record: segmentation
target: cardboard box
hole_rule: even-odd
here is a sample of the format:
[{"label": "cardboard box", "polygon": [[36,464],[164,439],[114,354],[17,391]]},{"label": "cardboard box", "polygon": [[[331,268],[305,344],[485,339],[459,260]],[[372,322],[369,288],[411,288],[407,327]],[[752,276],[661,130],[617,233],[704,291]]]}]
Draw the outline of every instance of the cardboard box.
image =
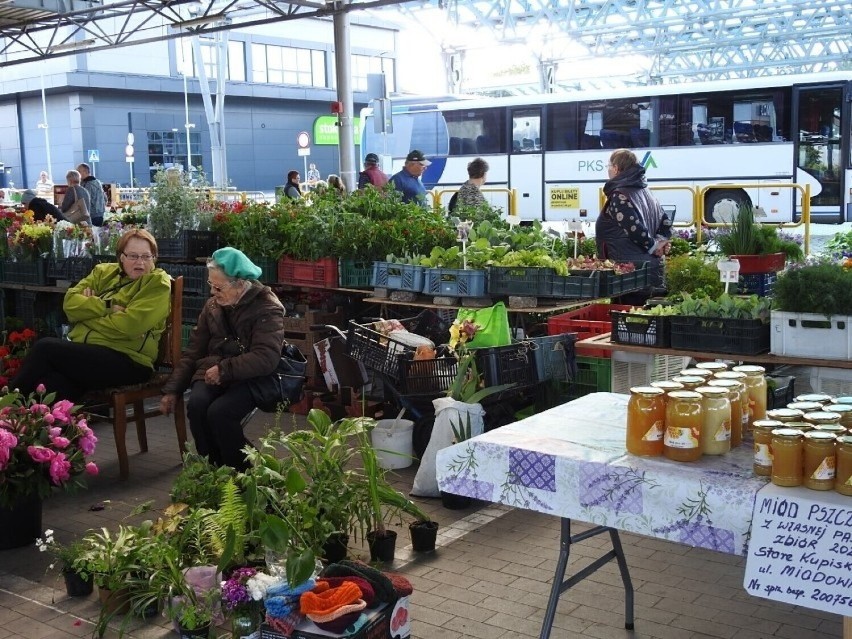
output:
[{"label": "cardboard box", "polygon": [[[409,639],[410,631],[409,597],[402,597],[393,605],[384,604],[380,608],[366,612],[368,619],[366,624],[356,633],[352,635],[340,635],[324,631],[308,620],[303,622],[297,626],[290,639],[325,639],[345,637],[347,639]],[[260,639],[288,639],[274,629],[266,624],[262,624]]]}]

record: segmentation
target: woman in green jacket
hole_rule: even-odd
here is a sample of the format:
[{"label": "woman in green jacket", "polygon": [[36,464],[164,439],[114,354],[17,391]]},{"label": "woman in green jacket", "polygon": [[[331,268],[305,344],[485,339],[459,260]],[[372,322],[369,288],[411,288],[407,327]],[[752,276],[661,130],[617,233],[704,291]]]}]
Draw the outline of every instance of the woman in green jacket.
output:
[{"label": "woman in green jacket", "polygon": [[66,293],[63,308],[72,325],[68,340],[47,337],[37,341],[10,385],[25,394],[33,392],[39,384],[43,384],[48,392],[55,392],[58,398],[78,401],[87,391],[145,382],[152,376],[160,338],[165,328],[170,302],[170,278],[166,272],[156,267],[157,245],[153,236],[143,229],[131,229],[120,238],[117,248],[118,263],[101,264]]}]

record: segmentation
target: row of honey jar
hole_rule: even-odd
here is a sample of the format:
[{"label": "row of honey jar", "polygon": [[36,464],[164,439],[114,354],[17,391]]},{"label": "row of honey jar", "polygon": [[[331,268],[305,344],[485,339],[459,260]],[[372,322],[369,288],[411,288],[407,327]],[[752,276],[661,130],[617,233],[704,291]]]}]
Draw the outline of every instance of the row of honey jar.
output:
[{"label": "row of honey jar", "polygon": [[730,370],[725,362],[706,362],[685,370],[670,380],[654,382],[647,386],[631,388],[631,396],[628,403],[626,447],[629,453],[646,456],[662,455],[676,461],[695,461],[705,455],[721,455],[740,444],[753,421],[766,418],[766,391],[765,368],[758,366],[737,366]]}]

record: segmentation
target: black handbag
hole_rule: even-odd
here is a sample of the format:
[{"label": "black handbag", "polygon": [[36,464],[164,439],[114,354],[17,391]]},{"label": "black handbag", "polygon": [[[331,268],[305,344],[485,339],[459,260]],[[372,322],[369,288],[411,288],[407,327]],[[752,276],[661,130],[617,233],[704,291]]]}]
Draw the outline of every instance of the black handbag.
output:
[{"label": "black handbag", "polygon": [[247,381],[253,399],[258,408],[265,412],[277,412],[280,408],[284,408],[301,400],[306,377],[307,361],[298,348],[294,344],[285,343],[278,365],[272,374],[253,378]]}]

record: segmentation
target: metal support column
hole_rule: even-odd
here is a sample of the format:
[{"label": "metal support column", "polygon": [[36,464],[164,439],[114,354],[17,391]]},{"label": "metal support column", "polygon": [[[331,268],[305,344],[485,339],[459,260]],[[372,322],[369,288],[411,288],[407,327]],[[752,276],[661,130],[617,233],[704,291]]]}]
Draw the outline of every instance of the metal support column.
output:
[{"label": "metal support column", "polygon": [[334,31],[336,74],[338,101],[342,103],[343,111],[339,116],[339,135],[340,175],[347,190],[352,191],[357,185],[357,166],[355,162],[353,119],[354,100],[351,79],[351,63],[349,29],[350,22],[349,13],[342,9],[348,4],[348,0],[338,0],[335,4],[334,23]]}]

